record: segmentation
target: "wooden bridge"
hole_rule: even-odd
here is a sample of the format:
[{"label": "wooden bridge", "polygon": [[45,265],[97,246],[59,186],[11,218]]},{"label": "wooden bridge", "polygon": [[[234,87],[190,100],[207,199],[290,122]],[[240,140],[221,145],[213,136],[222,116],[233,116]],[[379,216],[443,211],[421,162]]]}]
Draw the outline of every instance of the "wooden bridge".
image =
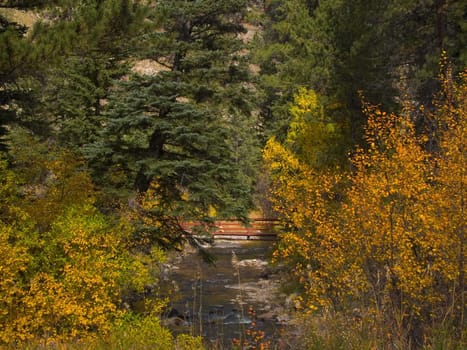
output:
[{"label": "wooden bridge", "polygon": [[[274,240],[278,237],[275,228],[278,222],[274,219],[262,218],[251,218],[249,225],[245,226],[245,224],[238,220],[224,220],[215,222],[216,230],[212,233],[215,239],[240,240]],[[191,222],[182,224],[185,230],[190,231],[193,225]]]}]

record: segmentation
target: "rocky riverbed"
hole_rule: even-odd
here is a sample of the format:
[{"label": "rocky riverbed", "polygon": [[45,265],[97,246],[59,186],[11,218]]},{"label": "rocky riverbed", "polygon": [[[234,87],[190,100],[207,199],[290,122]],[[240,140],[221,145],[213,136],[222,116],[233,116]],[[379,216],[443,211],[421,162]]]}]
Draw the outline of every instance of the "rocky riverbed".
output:
[{"label": "rocky riverbed", "polygon": [[216,241],[215,245],[208,248],[209,253],[213,255],[216,260],[214,265],[205,264],[193,250],[173,257],[167,265],[163,276],[165,289],[171,300],[164,322],[176,332],[186,332],[203,336],[213,341],[229,343],[235,338],[242,337],[242,333],[253,326],[259,330],[264,331],[267,337],[273,338],[288,320],[288,311],[285,304],[287,297],[280,292],[279,275],[269,266],[268,261],[273,242],[251,241]]}]

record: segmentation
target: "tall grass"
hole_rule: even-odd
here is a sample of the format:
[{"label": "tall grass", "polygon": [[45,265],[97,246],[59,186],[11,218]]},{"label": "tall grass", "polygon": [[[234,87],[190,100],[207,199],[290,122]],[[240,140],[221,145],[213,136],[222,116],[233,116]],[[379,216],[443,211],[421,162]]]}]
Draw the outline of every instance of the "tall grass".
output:
[{"label": "tall grass", "polygon": [[459,336],[455,334],[455,327],[444,326],[431,329],[423,344],[416,345],[408,343],[407,339],[394,337],[389,326],[386,332],[384,327],[376,319],[374,314],[362,312],[349,313],[324,311],[318,314],[309,315],[301,314],[294,315],[294,326],[288,328],[284,335],[283,343],[289,345],[280,349],[313,350],[410,350],[414,349],[423,350],[467,350],[467,343],[458,340]]}]

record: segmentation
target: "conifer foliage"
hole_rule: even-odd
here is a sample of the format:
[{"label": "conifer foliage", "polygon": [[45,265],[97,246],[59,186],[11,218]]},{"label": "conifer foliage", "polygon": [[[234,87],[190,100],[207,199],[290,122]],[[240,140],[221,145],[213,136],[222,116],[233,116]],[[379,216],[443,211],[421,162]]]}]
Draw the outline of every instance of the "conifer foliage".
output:
[{"label": "conifer foliage", "polygon": [[30,69],[30,58],[28,53],[31,49],[31,44],[25,37],[27,27],[9,19],[0,13],[0,151],[5,151],[6,147],[3,138],[7,133],[7,126],[17,119],[17,109],[14,107],[19,103],[27,101],[31,94],[20,84],[18,84],[18,80],[24,73]]},{"label": "conifer foliage", "polygon": [[[237,36],[243,29],[240,23],[244,1],[230,1],[160,1],[154,9],[151,18],[153,25],[142,40],[143,56],[156,67],[157,72],[150,74],[134,74],[117,86],[109,101],[100,140],[89,146],[88,156],[97,174],[102,174],[102,180],[112,190],[134,190],[157,201],[157,217],[176,217],[193,220],[204,220],[213,212],[218,216],[231,216],[242,217],[250,206],[249,197],[251,179],[247,178],[236,153],[235,141],[246,142],[255,135],[241,128],[240,120],[250,119],[248,72],[241,49],[243,44]],[[244,135],[243,140],[239,140],[238,135]]]}]

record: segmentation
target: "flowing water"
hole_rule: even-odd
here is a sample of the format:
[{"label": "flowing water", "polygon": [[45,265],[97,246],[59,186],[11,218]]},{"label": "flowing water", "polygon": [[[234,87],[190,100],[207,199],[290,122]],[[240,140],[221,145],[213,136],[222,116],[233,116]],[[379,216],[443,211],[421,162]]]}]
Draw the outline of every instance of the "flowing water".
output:
[{"label": "flowing water", "polygon": [[217,241],[213,247],[208,248],[209,253],[216,257],[215,265],[209,265],[203,262],[196,253],[189,253],[176,258],[170,266],[170,271],[166,276],[164,284],[166,290],[171,290],[169,310],[166,316],[166,322],[175,333],[187,333],[195,335],[202,335],[207,343],[211,343],[213,348],[228,349],[235,341],[251,338],[264,332],[264,337],[262,341],[273,338],[281,327],[278,318],[277,294],[278,286],[277,276],[271,274],[267,262],[273,243],[269,241],[245,241]]}]

